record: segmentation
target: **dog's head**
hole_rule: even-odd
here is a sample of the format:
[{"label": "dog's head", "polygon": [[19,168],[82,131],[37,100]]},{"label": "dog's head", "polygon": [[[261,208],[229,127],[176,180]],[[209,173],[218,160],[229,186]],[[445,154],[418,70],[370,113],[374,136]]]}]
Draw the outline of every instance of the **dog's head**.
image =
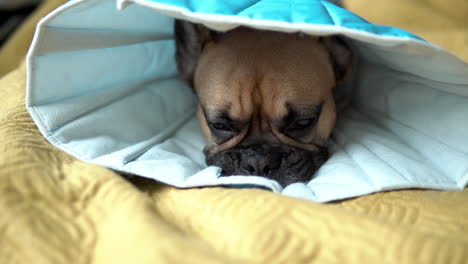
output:
[{"label": "dog's head", "polygon": [[334,127],[336,115],[333,89],[339,81],[343,80],[349,71],[351,63],[351,54],[345,43],[336,37],[314,37],[297,33],[284,33],[258,30],[242,27],[223,33],[212,31],[201,25],[177,20],[175,26],[176,48],[176,61],[181,78],[194,89],[199,99],[197,117],[207,144],[205,151],[207,164],[221,167],[224,175],[257,175],[276,180],[284,186],[294,182],[307,182],[328,157],[327,143]]}]

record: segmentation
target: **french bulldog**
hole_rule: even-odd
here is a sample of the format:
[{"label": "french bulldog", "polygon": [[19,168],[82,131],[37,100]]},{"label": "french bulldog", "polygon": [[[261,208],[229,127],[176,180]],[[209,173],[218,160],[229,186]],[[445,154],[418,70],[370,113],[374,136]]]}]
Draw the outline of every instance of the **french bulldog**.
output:
[{"label": "french bulldog", "polygon": [[174,27],[176,50],[175,58],[180,77],[187,85],[193,88],[199,100],[197,118],[207,144],[204,150],[207,164],[223,168],[221,176],[238,175],[256,175],[275,180],[283,186],[298,182],[308,182],[317,170],[328,158],[328,142],[334,128],[336,117],[336,110],[333,92],[336,85],[348,76],[351,68],[352,52],[344,40],[336,36],[312,36],[297,32],[289,33],[261,30],[245,27],[238,27],[226,32],[217,32],[202,25],[176,19]]}]

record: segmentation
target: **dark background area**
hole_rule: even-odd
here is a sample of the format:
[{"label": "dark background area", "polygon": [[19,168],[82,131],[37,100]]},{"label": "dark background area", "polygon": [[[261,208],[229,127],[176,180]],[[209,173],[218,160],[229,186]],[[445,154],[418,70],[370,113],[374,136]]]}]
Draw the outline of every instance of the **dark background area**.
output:
[{"label": "dark background area", "polygon": [[[2,5],[0,2],[0,47],[4,44],[6,40],[14,31],[27,17],[38,5],[37,1],[33,1],[32,3],[26,3],[13,7],[6,4]],[[15,1],[11,0],[9,1]]]}]

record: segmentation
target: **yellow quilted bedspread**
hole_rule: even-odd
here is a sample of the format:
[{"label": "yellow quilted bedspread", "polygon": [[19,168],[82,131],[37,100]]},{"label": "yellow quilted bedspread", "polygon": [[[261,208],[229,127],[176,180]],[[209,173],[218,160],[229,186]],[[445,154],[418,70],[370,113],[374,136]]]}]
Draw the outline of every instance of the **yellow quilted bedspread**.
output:
[{"label": "yellow quilted bedspread", "polygon": [[[284,197],[264,190],[212,188],[182,190],[138,178],[131,183],[109,170],[81,162],[53,147],[42,138],[24,107],[25,87],[25,66],[21,63],[32,36],[33,28],[38,19],[64,0],[48,0],[0,51],[0,263],[267,263],[468,263],[468,189],[461,191],[406,190],[381,193],[335,203],[320,204]],[[447,48],[468,61],[468,2],[464,0],[395,0],[391,1],[347,0],[348,8],[373,22],[393,25],[406,29]]]}]

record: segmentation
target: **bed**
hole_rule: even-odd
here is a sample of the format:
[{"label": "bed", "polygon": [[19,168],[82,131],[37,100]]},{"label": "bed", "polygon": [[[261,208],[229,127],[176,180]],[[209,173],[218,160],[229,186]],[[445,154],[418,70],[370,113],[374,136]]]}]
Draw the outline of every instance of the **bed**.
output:
[{"label": "bed", "polygon": [[[467,263],[468,256],[468,191],[402,190],[375,193],[357,198],[327,203],[318,203],[293,198],[254,188],[202,188],[180,189],[138,177],[125,178],[112,170],[80,161],[49,144],[40,133],[24,106],[26,75],[23,59],[30,44],[35,25],[40,18],[65,1],[49,0],[44,3],[0,50],[0,263]],[[456,1],[429,0],[414,2],[400,0],[381,2],[366,0],[349,0],[344,3],[350,10],[375,23],[389,24],[408,30],[448,49],[468,61],[468,30],[466,23],[468,4],[462,0]]]}]

